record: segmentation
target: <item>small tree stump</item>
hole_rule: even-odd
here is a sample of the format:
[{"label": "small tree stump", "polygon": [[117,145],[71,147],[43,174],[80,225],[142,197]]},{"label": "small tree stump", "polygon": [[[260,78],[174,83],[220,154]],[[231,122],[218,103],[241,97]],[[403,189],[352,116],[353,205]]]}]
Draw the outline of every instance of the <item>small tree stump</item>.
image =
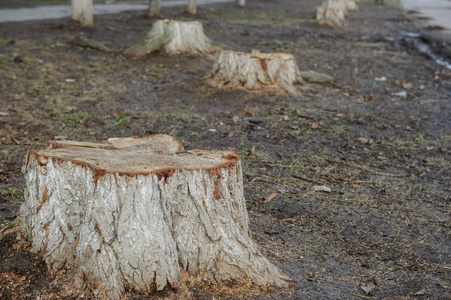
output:
[{"label": "small tree stump", "polygon": [[222,151],[184,150],[180,142],[167,135],[157,135],[146,138],[113,138],[102,144],[82,142],[62,141],[49,143],[47,149],[28,152],[23,165],[26,182],[25,200],[20,210],[20,229],[24,237],[31,241],[33,251],[37,252],[47,265],[51,275],[60,275],[75,282],[78,288],[89,287],[97,298],[119,299],[127,286],[143,292],[163,289],[166,285],[179,286],[181,270],[186,270],[200,280],[215,283],[222,281],[250,282],[257,285],[285,285],[286,277],[261,254],[256,244],[251,240],[243,189],[242,174],[240,158],[232,151]]},{"label": "small tree stump", "polygon": [[197,11],[197,7],[196,0],[188,0],[187,12],[190,14],[195,15]]},{"label": "small tree stump", "polygon": [[158,16],[160,15],[161,5],[161,1],[159,0],[149,0],[149,5],[148,16]]},{"label": "small tree stump", "polygon": [[222,51],[216,60],[209,77],[209,81],[210,85],[218,87],[244,87],[247,89],[260,89],[267,86],[276,86],[281,88],[291,94],[297,95],[298,93],[293,84],[303,83],[297,66],[296,61],[292,55],[280,53],[266,54],[255,51],[251,53],[244,53],[232,51]]},{"label": "small tree stump", "polygon": [[316,19],[319,23],[323,24],[327,24],[331,26],[340,26],[338,27],[346,26],[345,17],[348,11],[356,11],[358,8],[356,0],[327,0],[317,7],[316,14]]},{"label": "small tree stump", "polygon": [[124,51],[124,55],[136,58],[146,55],[156,50],[164,51],[169,54],[176,54],[186,52],[206,54],[216,51],[208,37],[204,34],[202,24],[199,22],[186,22],[169,20],[159,20],[154,23],[151,30],[145,39]]},{"label": "small tree stump", "polygon": [[79,22],[83,26],[93,26],[93,1],[91,0],[71,0],[71,16],[72,20]]},{"label": "small tree stump", "polygon": [[246,0],[238,0],[237,3],[238,6],[242,7],[246,6],[245,5]]}]

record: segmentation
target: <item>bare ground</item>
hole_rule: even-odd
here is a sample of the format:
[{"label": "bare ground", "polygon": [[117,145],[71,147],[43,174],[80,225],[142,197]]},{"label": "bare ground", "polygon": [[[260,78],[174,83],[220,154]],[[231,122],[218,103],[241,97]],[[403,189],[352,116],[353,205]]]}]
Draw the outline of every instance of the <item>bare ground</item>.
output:
[{"label": "bare ground", "polygon": [[[286,52],[294,55],[301,70],[313,70],[335,76],[334,84],[307,83],[299,87],[303,96],[293,97],[276,90],[251,92],[243,90],[216,89],[206,85],[204,79],[213,64],[213,58],[193,55],[170,56],[156,52],[139,60],[127,60],[119,52],[144,37],[155,19],[143,17],[143,11],[96,17],[95,29],[84,29],[66,19],[40,22],[6,23],[0,25],[0,188],[0,231],[16,218],[23,196],[24,182],[20,168],[26,150],[42,148],[57,135],[79,140],[98,141],[109,137],[168,133],[183,141],[187,149],[236,149],[243,160],[245,191],[253,236],[268,258],[294,280],[289,288],[282,290],[229,285],[206,286],[187,279],[185,288],[177,291],[167,290],[151,295],[127,294],[128,299],[192,298],[201,299],[451,299],[451,196],[450,174],[451,124],[451,71],[437,64],[414,47],[419,39],[407,36],[405,32],[419,32],[444,59],[450,59],[450,43],[418,25],[415,14],[391,8],[367,5],[348,16],[346,29],[321,26],[310,20],[319,1],[250,1],[244,10],[232,4],[200,7],[196,19],[202,21],[206,34],[223,48],[243,51]],[[48,277],[44,263],[12,232],[3,236],[0,245],[0,299],[74,299],[68,284]],[[103,43],[115,51],[107,53],[72,46],[67,43],[80,34]],[[163,10],[164,17],[183,20],[191,19],[182,7]],[[333,190],[329,193],[313,191],[315,185],[326,185]],[[395,94],[406,91],[405,99]],[[85,299],[90,297],[89,292],[83,291]],[[265,203],[272,194],[277,195]]]}]

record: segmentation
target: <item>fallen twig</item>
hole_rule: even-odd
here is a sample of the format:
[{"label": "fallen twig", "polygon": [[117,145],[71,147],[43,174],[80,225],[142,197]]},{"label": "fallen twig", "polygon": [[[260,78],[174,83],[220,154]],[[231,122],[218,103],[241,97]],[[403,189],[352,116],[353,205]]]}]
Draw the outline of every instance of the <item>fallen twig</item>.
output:
[{"label": "fallen twig", "polygon": [[391,245],[393,245],[399,236],[401,229],[396,223],[397,228],[398,226],[398,231],[395,237],[391,243]]},{"label": "fallen twig", "polygon": [[375,299],[373,297],[369,297],[361,295],[355,294],[356,293],[351,293],[349,294],[363,299]]},{"label": "fallen twig", "polygon": [[394,174],[384,173],[372,170],[365,166],[362,166],[354,164],[348,164],[349,166],[365,170],[372,173],[383,176],[394,177],[403,177],[408,176],[405,174]]},{"label": "fallen twig", "polygon": [[81,36],[78,36],[68,43],[70,44],[78,46],[85,48],[89,48],[104,52],[111,52],[113,51],[101,43]]},{"label": "fallen twig", "polygon": [[324,184],[323,183],[313,180],[309,179],[299,175],[290,175],[294,178],[303,180],[309,182],[314,183],[320,185]]}]

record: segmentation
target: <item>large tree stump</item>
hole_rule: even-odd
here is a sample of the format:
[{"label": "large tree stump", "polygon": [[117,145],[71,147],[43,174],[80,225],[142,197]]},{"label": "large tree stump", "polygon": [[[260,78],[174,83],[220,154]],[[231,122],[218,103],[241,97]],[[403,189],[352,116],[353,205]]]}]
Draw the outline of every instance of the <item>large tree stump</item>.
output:
[{"label": "large tree stump", "polygon": [[147,35],[147,37],[140,42],[124,51],[125,55],[137,58],[148,54],[156,50],[162,50],[169,54],[176,54],[186,52],[206,54],[216,51],[208,37],[204,34],[202,24],[199,22],[186,22],[169,20],[159,20],[154,23],[151,30]]},{"label": "large tree stump", "polygon": [[282,89],[291,94],[299,94],[293,84],[303,83],[297,66],[296,61],[292,55],[280,53],[266,54],[255,51],[251,53],[244,53],[232,51],[222,51],[216,60],[209,77],[209,81],[210,85],[220,87],[244,87],[247,89],[259,89],[270,86],[275,86]]},{"label": "large tree stump", "polygon": [[199,280],[215,283],[223,281],[250,282],[257,285],[285,285],[286,277],[260,253],[258,247],[250,238],[249,222],[245,205],[240,158],[232,151],[222,151],[184,150],[180,142],[167,135],[157,135],[146,138],[113,138],[102,144],[70,141],[51,142],[45,150],[28,152],[23,165],[26,182],[25,201],[20,210],[20,229],[24,237],[31,241],[32,249],[44,260],[53,276],[59,275],[75,281],[77,287],[89,287],[97,298],[119,299],[127,286],[143,292],[163,289],[167,285],[174,287],[180,284],[180,270],[186,270]]}]

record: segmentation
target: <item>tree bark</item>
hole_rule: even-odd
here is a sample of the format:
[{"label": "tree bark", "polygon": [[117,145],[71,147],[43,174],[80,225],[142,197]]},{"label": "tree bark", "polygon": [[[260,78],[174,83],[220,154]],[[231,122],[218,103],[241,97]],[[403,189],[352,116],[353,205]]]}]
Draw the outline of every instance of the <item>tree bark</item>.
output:
[{"label": "tree bark", "polygon": [[241,7],[244,7],[245,5],[246,0],[238,0],[237,5]]},{"label": "tree bark", "polygon": [[149,11],[148,15],[151,16],[159,16],[160,14],[161,4],[161,0],[149,0]]},{"label": "tree bark", "polygon": [[71,0],[72,10],[72,20],[79,22],[83,26],[93,26],[93,5],[92,0]]},{"label": "tree bark", "polygon": [[222,51],[218,57],[214,65],[208,81],[212,86],[221,87],[244,87],[247,89],[260,89],[266,87],[274,87],[281,88],[290,94],[297,95],[298,93],[294,85],[303,82],[301,77],[294,57],[290,54],[277,53],[269,54],[265,54],[255,51],[251,53],[243,53],[232,51]]},{"label": "tree bark", "polygon": [[66,141],[50,143],[45,150],[27,152],[23,167],[26,183],[25,201],[20,210],[20,229],[24,237],[31,241],[33,251],[37,252],[46,263],[52,276],[57,274],[74,281],[78,288],[89,287],[97,298],[110,299],[120,299],[126,286],[144,292],[149,292],[162,289],[168,285],[175,287],[181,284],[180,274],[182,270],[189,272],[199,280],[215,283],[222,281],[249,282],[258,285],[271,285],[284,286],[287,278],[261,254],[257,246],[250,238],[249,222],[244,200],[241,164],[239,157],[232,151],[208,151],[198,150],[184,151],[180,142],[166,135],[158,135],[145,138],[116,138],[102,144]]},{"label": "tree bark", "polygon": [[186,52],[205,54],[215,51],[215,47],[212,47],[211,42],[204,34],[202,24],[198,22],[187,22],[167,20],[158,20],[153,25],[151,30],[147,35],[147,37],[140,42],[124,51],[124,55],[136,58],[146,55],[156,50],[162,50],[169,54],[176,54]]},{"label": "tree bark", "polygon": [[187,11],[189,14],[195,15],[197,10],[196,0],[188,0],[188,4]]}]

